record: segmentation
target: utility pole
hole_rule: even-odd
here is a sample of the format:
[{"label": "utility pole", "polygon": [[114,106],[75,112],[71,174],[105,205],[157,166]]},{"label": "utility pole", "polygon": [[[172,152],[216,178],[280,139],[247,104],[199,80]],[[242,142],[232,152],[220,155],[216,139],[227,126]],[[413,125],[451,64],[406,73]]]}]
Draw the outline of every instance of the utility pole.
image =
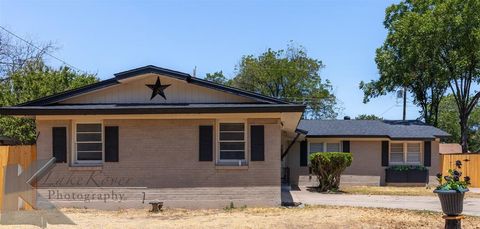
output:
[{"label": "utility pole", "polygon": [[406,91],[406,87],[404,87],[403,90],[403,119],[405,122],[406,118],[406,102],[407,104],[406,95],[407,95]]},{"label": "utility pole", "polygon": [[195,66],[193,70],[193,77],[196,77],[197,66]]}]

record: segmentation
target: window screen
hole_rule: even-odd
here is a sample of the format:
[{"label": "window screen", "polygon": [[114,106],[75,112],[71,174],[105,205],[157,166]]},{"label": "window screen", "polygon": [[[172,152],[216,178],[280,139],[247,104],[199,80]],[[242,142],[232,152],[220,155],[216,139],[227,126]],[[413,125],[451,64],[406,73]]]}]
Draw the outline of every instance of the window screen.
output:
[{"label": "window screen", "polygon": [[403,143],[392,143],[391,145],[390,162],[393,163],[402,163],[404,162],[403,155],[404,150],[403,149]]},{"label": "window screen", "polygon": [[103,146],[102,137],[102,124],[77,124],[76,127],[76,161],[101,161],[102,159]]},{"label": "window screen", "polygon": [[323,143],[310,143],[310,153],[323,152],[324,152],[323,147]]},{"label": "window screen", "polygon": [[221,123],[219,133],[220,155],[220,160],[241,160],[245,159],[245,127],[244,123]]},{"label": "window screen", "polygon": [[325,151],[330,152],[340,152],[340,144],[338,143],[327,143],[327,150]]},{"label": "window screen", "polygon": [[421,158],[421,148],[420,143],[408,143],[407,146],[407,163],[420,163]]}]

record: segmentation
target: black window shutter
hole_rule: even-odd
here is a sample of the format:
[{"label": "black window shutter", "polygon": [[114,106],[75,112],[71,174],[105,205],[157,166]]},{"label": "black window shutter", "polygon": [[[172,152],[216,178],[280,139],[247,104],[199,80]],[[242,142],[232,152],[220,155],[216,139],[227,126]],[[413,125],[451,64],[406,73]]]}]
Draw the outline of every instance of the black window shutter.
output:
[{"label": "black window shutter", "polygon": [[431,141],[425,141],[424,144],[424,166],[430,167],[431,165]]},{"label": "black window shutter", "polygon": [[265,147],[264,142],[264,126],[262,125],[252,125],[250,129],[251,130],[250,137],[251,137],[250,142],[251,150],[251,161],[264,161],[264,151]]},{"label": "black window shutter", "polygon": [[343,146],[342,148],[343,152],[350,152],[350,141],[343,141]]},{"label": "black window shutter", "polygon": [[105,129],[105,162],[118,162],[119,160],[119,127],[117,126],[106,126]]},{"label": "black window shutter", "polygon": [[213,161],[213,126],[199,126],[199,161]]},{"label": "black window shutter", "polygon": [[301,142],[300,143],[300,166],[304,167],[308,165],[308,156],[307,141],[305,140]]},{"label": "black window shutter", "polygon": [[52,147],[53,155],[56,159],[56,163],[66,163],[67,161],[67,131],[66,127],[53,127],[52,130]]},{"label": "black window shutter", "polygon": [[389,141],[382,141],[382,149],[381,165],[384,166],[388,166],[389,162]]}]

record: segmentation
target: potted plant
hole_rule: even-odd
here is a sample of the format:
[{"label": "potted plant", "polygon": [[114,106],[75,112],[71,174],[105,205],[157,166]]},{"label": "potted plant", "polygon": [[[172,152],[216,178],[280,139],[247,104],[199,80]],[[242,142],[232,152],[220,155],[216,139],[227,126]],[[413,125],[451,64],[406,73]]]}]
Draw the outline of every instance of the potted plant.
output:
[{"label": "potted plant", "polygon": [[456,216],[461,214],[463,210],[463,201],[465,192],[468,192],[468,185],[470,185],[470,179],[467,175],[461,181],[462,172],[458,170],[462,167],[461,161],[457,160],[456,163],[456,169],[449,169],[449,175],[442,177],[441,173],[437,174],[437,178],[439,182],[439,184],[433,193],[437,193],[441,202],[442,210],[446,215],[451,216]]}]

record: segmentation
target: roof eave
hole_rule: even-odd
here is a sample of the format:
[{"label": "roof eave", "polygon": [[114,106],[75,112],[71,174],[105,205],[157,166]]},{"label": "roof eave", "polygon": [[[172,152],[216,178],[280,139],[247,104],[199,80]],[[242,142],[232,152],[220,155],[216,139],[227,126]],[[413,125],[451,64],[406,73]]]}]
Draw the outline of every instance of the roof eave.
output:
[{"label": "roof eave", "polygon": [[104,88],[119,84],[119,82],[115,78],[111,78],[106,80],[101,81],[75,89],[69,90],[49,96],[41,98],[27,102],[17,105],[18,107],[31,106],[41,106],[50,104],[58,102],[70,98],[90,92]]},{"label": "roof eave", "polygon": [[387,135],[309,135],[307,134],[306,138],[352,138],[356,139],[361,138],[384,138],[389,139],[393,141],[397,141],[404,140],[404,141],[409,140],[414,140],[418,141],[421,140],[430,141],[435,139],[437,137],[432,136],[418,137],[391,137]]},{"label": "roof eave", "polygon": [[302,105],[289,105],[283,106],[271,106],[249,107],[192,107],[188,108],[182,107],[174,107],[164,108],[160,107],[156,108],[140,108],[136,107],[120,108],[93,108],[83,109],[47,108],[12,107],[6,107],[0,108],[0,115],[7,115],[28,116],[37,115],[106,115],[151,114],[185,114],[208,113],[257,113],[280,112],[303,112],[305,107]]}]

